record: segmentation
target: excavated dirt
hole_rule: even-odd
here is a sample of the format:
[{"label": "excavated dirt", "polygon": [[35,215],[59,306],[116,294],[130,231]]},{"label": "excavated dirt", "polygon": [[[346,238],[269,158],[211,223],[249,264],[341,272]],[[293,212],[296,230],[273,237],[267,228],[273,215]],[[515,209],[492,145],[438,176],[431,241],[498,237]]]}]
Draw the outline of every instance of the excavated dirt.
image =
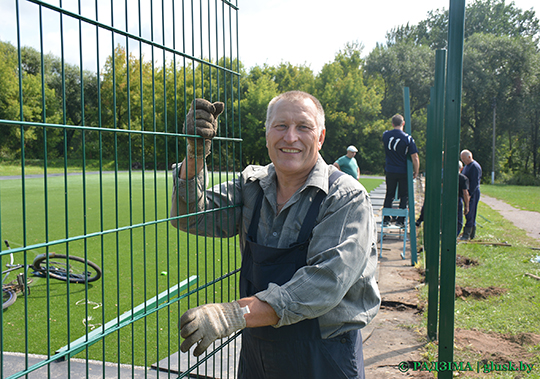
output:
[{"label": "excavated dirt", "polygon": [[[455,331],[455,344],[457,349],[461,349],[467,352],[475,361],[479,361],[484,364],[491,362],[495,364],[506,364],[512,361],[514,365],[520,362],[530,362],[536,354],[527,352],[528,347],[540,344],[540,335],[531,333],[523,333],[516,335],[504,335],[492,333],[486,333],[476,330],[466,330],[457,328]],[[485,377],[487,373],[462,372],[463,376],[472,377]],[[515,378],[527,378],[526,372],[516,373]]]},{"label": "excavated dirt", "polygon": [[[364,352],[366,375],[368,379],[435,378],[434,373],[417,370],[400,371],[398,367],[401,362],[408,362],[410,367],[416,362],[426,362],[425,347],[427,340],[426,331],[420,327],[423,307],[418,298],[418,288],[423,285],[425,275],[422,269],[411,267],[409,251],[407,251],[407,260],[402,260],[399,255],[402,248],[402,241],[384,241],[383,257],[380,261],[379,282],[382,298],[382,304],[378,315],[364,332]],[[504,335],[473,330],[454,329],[455,349],[461,350],[473,362],[504,364],[508,362],[530,362],[536,354],[527,352],[530,347],[540,344],[540,334],[524,333],[513,335]],[[499,296],[505,293],[507,289],[495,287],[483,288],[461,287],[457,286],[455,295],[463,298],[485,299],[491,296]],[[479,261],[458,255],[455,263],[460,267],[466,268],[478,265]],[[462,372],[456,373],[460,377],[471,377],[475,378],[496,377],[495,373]],[[540,239],[540,224],[535,223],[536,229],[528,232]],[[513,379],[523,379],[528,377],[527,373],[516,372]],[[534,367],[534,372],[537,373],[538,367]],[[507,217],[506,213],[500,212],[503,216]],[[535,219],[540,220],[536,212]],[[529,229],[533,226],[529,222]]]},{"label": "excavated dirt", "polygon": [[458,254],[456,256],[456,265],[459,267],[466,268],[479,265],[479,264],[477,260],[462,256]]},{"label": "excavated dirt", "polygon": [[460,297],[464,300],[469,297],[476,299],[485,299],[491,296],[499,296],[507,292],[507,289],[491,286],[487,288],[462,287],[456,284],[456,297]]}]

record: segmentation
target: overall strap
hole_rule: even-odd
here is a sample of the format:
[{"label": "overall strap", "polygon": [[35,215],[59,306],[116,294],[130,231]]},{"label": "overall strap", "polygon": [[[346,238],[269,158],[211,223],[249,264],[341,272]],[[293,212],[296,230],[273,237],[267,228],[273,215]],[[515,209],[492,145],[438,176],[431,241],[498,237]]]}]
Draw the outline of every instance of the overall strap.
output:
[{"label": "overall strap", "polygon": [[[309,237],[314,227],[319,210],[320,205],[326,196],[326,194],[322,191],[318,191],[307,213],[298,236],[297,242],[300,243],[306,241]],[[251,239],[251,241],[256,242],[259,219],[260,219],[260,211],[262,207],[262,202],[264,197],[264,193],[261,189],[256,200],[253,213],[248,231],[248,235]],[[344,173],[336,169],[329,177],[329,189],[337,179]]]},{"label": "overall strap", "polygon": [[[298,236],[297,243],[301,243],[308,240],[310,236],[315,225],[316,220],[319,210],[320,206],[326,195],[323,191],[319,190],[308,211],[305,218]],[[331,174],[329,178],[329,189],[333,184],[337,178],[338,178],[345,173],[337,170]]]},{"label": "overall strap", "polygon": [[256,242],[257,237],[257,233],[260,216],[260,211],[262,206],[262,202],[264,195],[264,193],[262,189],[261,189],[256,200],[253,213],[251,220],[250,226],[248,230],[248,237],[252,242]]}]

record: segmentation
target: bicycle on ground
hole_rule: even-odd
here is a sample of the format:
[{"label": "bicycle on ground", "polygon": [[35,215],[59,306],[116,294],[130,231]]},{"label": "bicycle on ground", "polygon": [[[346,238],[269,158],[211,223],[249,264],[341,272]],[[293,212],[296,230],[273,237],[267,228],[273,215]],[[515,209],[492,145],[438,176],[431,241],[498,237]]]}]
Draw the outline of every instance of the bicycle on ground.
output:
[{"label": "bicycle on ground", "polygon": [[[60,254],[51,252],[47,254],[41,254],[35,257],[32,264],[28,265],[20,264],[14,264],[13,252],[9,254],[10,258],[10,262],[6,264],[7,269],[2,272],[3,277],[2,281],[3,303],[3,310],[15,303],[18,293],[24,292],[25,287],[29,296],[29,289],[28,285],[33,281],[28,276],[28,272],[31,270],[32,275],[39,277],[48,277],[63,281],[68,281],[72,283],[89,283],[97,280],[101,278],[102,272],[99,266],[92,262],[76,256]],[[26,273],[19,273],[14,281],[5,283],[8,276],[12,271],[26,268]],[[11,248],[7,240],[5,240],[6,247],[10,250]],[[27,283],[24,283],[24,277],[28,278]]]}]

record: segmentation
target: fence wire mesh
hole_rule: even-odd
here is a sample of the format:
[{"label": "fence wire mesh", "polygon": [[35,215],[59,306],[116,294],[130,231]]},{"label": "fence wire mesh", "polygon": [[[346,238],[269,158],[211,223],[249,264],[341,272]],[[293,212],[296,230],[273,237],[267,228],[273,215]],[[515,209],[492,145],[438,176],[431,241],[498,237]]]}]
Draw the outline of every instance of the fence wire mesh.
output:
[{"label": "fence wire mesh", "polygon": [[1,0],[0,13],[0,239],[8,241],[0,250],[3,285],[3,310],[0,314],[0,378],[37,377],[123,377],[127,378],[178,377],[235,377],[237,345],[235,336],[214,345],[210,353],[199,359],[178,353],[181,340],[178,331],[178,317],[190,307],[207,302],[229,301],[236,298],[240,257],[236,238],[194,237],[171,227],[172,166],[185,158],[187,144],[182,125],[194,97],[226,103],[208,163],[210,186],[235,176],[241,165],[241,140],[239,106],[238,3],[221,0],[50,0]]}]

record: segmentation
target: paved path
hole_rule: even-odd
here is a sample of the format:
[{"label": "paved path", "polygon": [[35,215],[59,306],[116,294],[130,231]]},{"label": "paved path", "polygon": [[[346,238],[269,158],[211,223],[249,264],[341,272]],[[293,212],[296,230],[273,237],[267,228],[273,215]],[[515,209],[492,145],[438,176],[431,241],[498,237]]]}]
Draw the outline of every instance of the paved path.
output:
[{"label": "paved path", "polygon": [[520,210],[498,199],[481,194],[480,201],[485,203],[493,209],[497,211],[505,218],[513,223],[517,227],[526,231],[528,235],[540,241],[540,213],[532,211]]}]

